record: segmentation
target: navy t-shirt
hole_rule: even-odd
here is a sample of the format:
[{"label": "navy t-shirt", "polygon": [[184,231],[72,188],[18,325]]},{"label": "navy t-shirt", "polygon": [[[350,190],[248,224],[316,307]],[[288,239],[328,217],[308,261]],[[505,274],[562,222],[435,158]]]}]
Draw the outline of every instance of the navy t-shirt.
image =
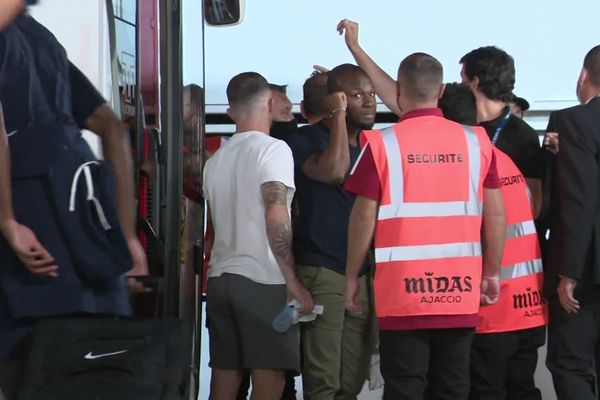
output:
[{"label": "navy t-shirt", "polygon": [[[348,229],[349,219],[355,196],[345,191],[342,186],[332,186],[309,178],[303,173],[302,168],[306,160],[312,153],[325,151],[330,139],[330,134],[328,128],[320,123],[312,126],[305,126],[299,129],[298,133],[290,136],[287,141],[293,153],[295,168],[295,177],[296,189],[294,203],[294,253],[297,264],[325,267],[341,274],[345,274],[346,264]],[[360,146],[349,146],[350,156],[350,166],[354,165],[361,151]]]}]

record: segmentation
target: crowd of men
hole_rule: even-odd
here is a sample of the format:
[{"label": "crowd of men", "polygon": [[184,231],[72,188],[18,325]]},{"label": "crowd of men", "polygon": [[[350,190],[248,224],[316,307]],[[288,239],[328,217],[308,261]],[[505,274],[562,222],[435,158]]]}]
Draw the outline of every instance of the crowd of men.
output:
[{"label": "crowd of men", "polygon": [[[521,119],[529,104],[513,94],[515,79],[514,59],[494,45],[473,50],[462,56],[461,84],[444,84],[442,66],[431,54],[413,53],[401,61],[396,80],[381,69],[358,44],[358,23],[343,19],[338,26],[357,65],[343,64],[329,71],[322,67],[305,82],[301,110],[309,123],[293,132],[296,123],[283,87],[271,85],[255,71],[237,74],[228,84],[229,114],[236,124],[236,133],[208,160],[204,172],[204,193],[209,205],[214,240],[208,276],[207,313],[212,371],[211,400],[247,398],[247,386],[239,387],[249,372],[253,399],[294,399],[293,372],[301,372],[304,399],[356,399],[374,364],[384,378],[384,399],[542,399],[534,380],[539,348],[544,345],[548,331],[548,367],[559,399],[596,399],[595,350],[599,333],[600,271],[596,257],[596,230],[599,226],[600,46],[593,47],[585,57],[576,91],[581,105],[551,114],[545,146],[540,148],[537,132]],[[310,316],[316,304],[324,306],[322,315],[281,332],[272,328],[282,309]],[[400,120],[383,130],[374,130],[377,95]]]}]

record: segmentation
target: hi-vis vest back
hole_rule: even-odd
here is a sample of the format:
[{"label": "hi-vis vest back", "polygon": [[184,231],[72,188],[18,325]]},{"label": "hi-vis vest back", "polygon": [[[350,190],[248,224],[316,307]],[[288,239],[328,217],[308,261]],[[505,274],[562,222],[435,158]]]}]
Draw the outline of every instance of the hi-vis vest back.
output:
[{"label": "hi-vis vest back", "polygon": [[482,219],[483,185],[492,157],[492,147],[484,129],[463,126],[439,117],[429,116],[404,120],[382,131],[369,131],[364,133],[372,152],[381,185],[381,198],[375,234],[376,269],[374,287],[377,318],[412,316],[477,314],[479,308],[482,261],[480,233]]},{"label": "hi-vis vest back", "polygon": [[501,191],[504,203],[507,223],[507,233],[500,276],[501,286],[501,294],[497,303],[491,306],[481,307],[479,314],[480,320],[477,329],[477,333],[492,333],[513,331],[541,326],[547,324],[547,310],[546,301],[542,295],[543,279],[542,263],[540,248],[531,210],[531,204],[528,190],[525,179],[520,171],[508,155],[494,147],[498,172],[501,180]]}]

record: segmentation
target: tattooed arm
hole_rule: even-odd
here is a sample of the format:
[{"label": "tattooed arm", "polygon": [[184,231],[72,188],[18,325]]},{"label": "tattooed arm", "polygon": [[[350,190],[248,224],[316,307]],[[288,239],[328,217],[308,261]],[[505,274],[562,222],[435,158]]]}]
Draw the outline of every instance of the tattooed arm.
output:
[{"label": "tattooed arm", "polygon": [[302,314],[310,313],[314,306],[311,295],[302,285],[297,278],[294,270],[295,264],[292,249],[292,232],[291,221],[287,205],[287,193],[288,189],[282,182],[267,182],[261,185],[261,191],[263,202],[265,206],[265,213],[266,229],[270,247],[286,281],[289,296],[295,299],[300,303],[299,312]]}]

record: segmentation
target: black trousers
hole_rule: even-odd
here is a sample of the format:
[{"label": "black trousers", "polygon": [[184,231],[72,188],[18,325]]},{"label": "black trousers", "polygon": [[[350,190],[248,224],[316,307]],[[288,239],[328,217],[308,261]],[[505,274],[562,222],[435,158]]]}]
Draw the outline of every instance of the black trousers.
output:
[{"label": "black trousers", "polygon": [[594,364],[595,352],[598,342],[598,336],[600,329],[600,287],[589,287],[584,286],[575,291],[574,297],[579,300],[581,308],[577,314],[568,314],[561,306],[557,296],[549,297],[549,312],[550,320],[548,330],[548,349],[547,366],[552,374],[553,381],[558,400],[596,400],[596,380]]},{"label": "black trousers", "polygon": [[471,347],[475,329],[467,328],[465,329],[440,329],[405,331],[380,331],[380,364],[381,372],[385,382],[383,400],[467,400],[469,392],[469,368]]},{"label": "black trousers", "polygon": [[538,348],[545,344],[546,326],[510,332],[482,334],[478,334],[474,337],[471,358],[471,385],[470,400],[542,400],[541,393],[535,386],[534,378],[538,357]]}]

